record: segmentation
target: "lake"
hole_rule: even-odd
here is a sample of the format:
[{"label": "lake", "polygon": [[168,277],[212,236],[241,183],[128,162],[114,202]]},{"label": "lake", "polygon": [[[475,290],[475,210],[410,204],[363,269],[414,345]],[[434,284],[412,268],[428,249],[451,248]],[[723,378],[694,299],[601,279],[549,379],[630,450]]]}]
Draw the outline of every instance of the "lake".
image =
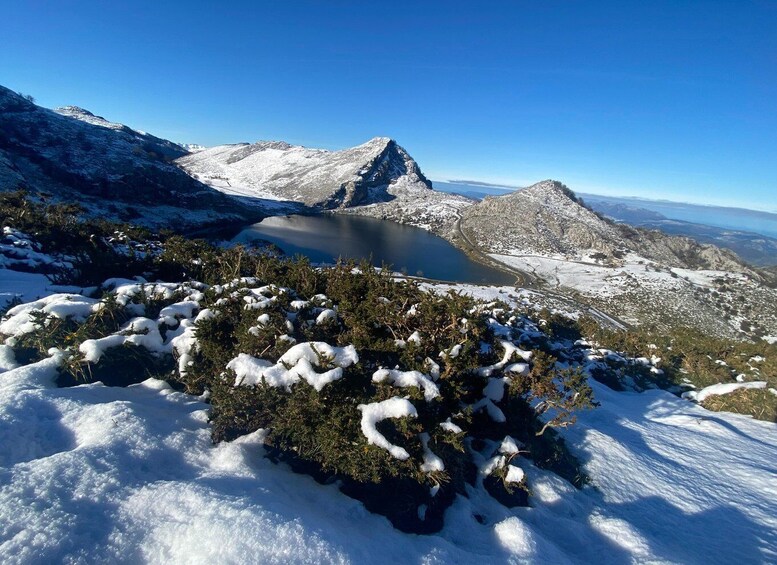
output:
[{"label": "lake", "polygon": [[318,263],[333,263],[340,257],[347,259],[371,258],[374,265],[379,266],[384,263],[391,265],[393,270],[439,280],[469,283],[513,284],[516,278],[509,274],[475,262],[445,240],[421,229],[384,220],[348,215],[333,215],[311,216],[292,215],[267,218],[243,230],[233,239],[232,243],[249,243],[254,240],[264,240],[272,242],[282,249],[288,256],[303,255]]}]

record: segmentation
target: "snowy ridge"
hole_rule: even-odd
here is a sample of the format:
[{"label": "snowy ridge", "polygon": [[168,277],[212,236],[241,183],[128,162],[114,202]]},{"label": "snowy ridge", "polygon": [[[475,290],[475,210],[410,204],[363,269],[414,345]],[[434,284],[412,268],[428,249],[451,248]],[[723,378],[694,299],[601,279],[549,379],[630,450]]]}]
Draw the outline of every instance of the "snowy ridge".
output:
[{"label": "snowy ridge", "polygon": [[192,176],[225,193],[250,199],[269,199],[295,202],[318,209],[335,209],[341,213],[365,215],[412,225],[440,233],[451,229],[461,209],[471,204],[471,200],[458,196],[434,191],[416,163],[405,150],[393,140],[385,137],[376,137],[361,145],[348,149],[333,151],[296,146],[280,141],[264,141],[251,144],[224,145],[204,150],[178,159],[177,163]]},{"label": "snowy ridge", "polygon": [[178,163],[192,175],[228,193],[301,202],[307,206],[329,208],[352,206],[389,198],[386,191],[391,183],[406,175],[411,187],[417,190],[430,190],[431,186],[408,154],[391,139],[378,137],[354,148],[337,151],[304,148],[277,141],[264,141],[251,144],[226,145],[208,149],[180,158]]},{"label": "snowy ridge", "polygon": [[[100,116],[97,116],[87,110],[77,106],[71,105],[67,106],[55,108],[54,111],[64,116],[68,116],[90,124],[115,130],[126,131],[131,129],[126,126],[115,122],[111,122]],[[135,132],[137,133],[142,135],[142,132]]]}]

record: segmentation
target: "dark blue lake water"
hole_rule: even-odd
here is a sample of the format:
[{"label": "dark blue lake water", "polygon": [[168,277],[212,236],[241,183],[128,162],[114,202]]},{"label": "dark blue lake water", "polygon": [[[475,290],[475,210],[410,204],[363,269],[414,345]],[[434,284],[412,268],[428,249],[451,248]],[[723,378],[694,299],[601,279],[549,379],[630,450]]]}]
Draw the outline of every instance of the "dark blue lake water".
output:
[{"label": "dark blue lake water", "polygon": [[276,244],[290,256],[300,254],[308,257],[314,262],[332,263],[340,257],[358,259],[371,257],[374,265],[379,266],[384,262],[391,265],[393,270],[434,279],[470,283],[513,284],[515,277],[504,272],[481,265],[443,239],[420,229],[388,221],[365,217],[340,215],[306,216],[293,215],[268,218],[242,231],[232,241],[236,243],[245,243],[258,239],[266,240]]}]

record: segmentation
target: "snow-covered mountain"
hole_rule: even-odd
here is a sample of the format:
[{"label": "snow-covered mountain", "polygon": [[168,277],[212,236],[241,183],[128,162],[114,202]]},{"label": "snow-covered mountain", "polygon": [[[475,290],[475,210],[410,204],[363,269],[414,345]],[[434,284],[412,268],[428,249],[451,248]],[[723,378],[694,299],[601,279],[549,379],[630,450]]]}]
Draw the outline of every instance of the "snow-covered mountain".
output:
[{"label": "snow-covered mountain", "polygon": [[496,253],[558,256],[577,261],[598,254],[611,263],[617,263],[629,252],[672,267],[713,269],[743,272],[751,272],[733,253],[712,245],[700,244],[688,237],[670,236],[657,231],[633,228],[623,224],[618,224],[588,209],[568,188],[558,181],[546,180],[505,196],[489,197],[464,211],[461,226],[470,239],[489,252]]},{"label": "snow-covered mountain", "polygon": [[205,182],[217,181],[214,185],[224,190],[245,196],[272,197],[300,202],[310,207],[337,208],[390,200],[397,180],[404,179],[403,189],[431,190],[431,184],[423,175],[414,160],[393,139],[377,137],[361,145],[349,149],[334,151],[296,146],[280,141],[263,141],[255,143],[218,146],[179,158],[178,164]]},{"label": "snow-covered mountain", "polygon": [[114,219],[130,220],[146,225],[172,228],[193,227],[226,220],[242,221],[257,214],[240,203],[191,178],[172,163],[172,159],[187,154],[187,150],[177,144],[104,119],[78,107],[70,106],[54,111],[40,107],[19,94],[0,86],[0,190],[26,189],[34,193],[47,194],[57,200],[78,201],[92,214]]},{"label": "snow-covered mountain", "polygon": [[296,202],[315,209],[328,209],[392,220],[436,231],[452,226],[458,216],[458,210],[472,203],[468,198],[436,192],[407,151],[390,138],[376,137],[361,145],[338,151],[333,151],[296,146],[280,141],[265,141],[252,144],[223,145],[178,158],[177,163],[196,178],[226,193],[249,198],[275,199]]}]

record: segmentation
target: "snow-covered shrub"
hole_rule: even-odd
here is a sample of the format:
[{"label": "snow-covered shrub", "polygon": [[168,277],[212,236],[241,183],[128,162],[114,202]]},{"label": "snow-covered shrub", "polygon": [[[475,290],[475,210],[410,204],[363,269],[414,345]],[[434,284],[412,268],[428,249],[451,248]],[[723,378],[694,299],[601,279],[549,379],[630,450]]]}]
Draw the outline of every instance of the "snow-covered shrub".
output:
[{"label": "snow-covered shrub", "polygon": [[201,285],[189,283],[133,283],[110,281],[103,297],[98,299],[69,294],[56,294],[34,302],[11,307],[0,324],[0,334],[5,344],[12,346],[17,361],[28,363],[49,356],[52,348],[69,352],[60,368],[59,384],[65,386],[100,381],[109,386],[126,386],[152,377],[170,379],[176,366],[173,354],[178,341],[192,333],[194,321],[200,309],[197,299],[201,297]]},{"label": "snow-covered shrub", "polygon": [[[110,277],[139,275],[151,270],[160,244],[147,230],[134,226],[113,223],[98,219],[84,220],[81,216],[81,207],[76,204],[48,204],[35,200],[24,191],[0,192],[0,222],[5,238],[11,238],[17,248],[14,253],[8,253],[10,246],[0,245],[0,262],[8,263],[8,259],[16,259],[13,264],[8,266],[17,270],[26,270],[47,274],[53,281],[62,284],[95,285]],[[20,263],[21,257],[30,265],[25,269]],[[26,246],[21,247],[19,239],[28,239]],[[20,251],[25,251],[25,256],[20,257]]]},{"label": "snow-covered shrub", "polygon": [[528,486],[521,467],[526,456],[579,484],[581,471],[550,427],[571,423],[573,410],[591,405],[591,392],[579,371],[555,349],[554,342],[534,322],[498,303],[485,305],[455,293],[444,296],[429,294],[410,282],[393,282],[387,269],[375,270],[368,264],[342,264],[330,269],[313,268],[307,261],[288,261],[242,248],[224,249],[164,233],[157,239],[110,224],[78,221],[67,209],[32,204],[22,194],[0,199],[3,225],[20,233],[31,233],[43,252],[72,261],[68,282],[103,282],[101,277],[114,276],[89,296],[59,294],[10,308],[0,324],[0,338],[23,363],[61,351],[60,385],[101,380],[108,385],[126,385],[152,376],[171,379],[191,393],[209,392],[214,441],[226,441],[264,427],[268,453],[323,481],[339,480],[343,491],[362,500],[368,509],[385,514],[401,529],[424,532],[440,529],[444,509],[471,485],[485,488],[506,504],[524,503]]},{"label": "snow-covered shrub", "polygon": [[[465,494],[467,484],[481,484],[490,474],[498,479],[490,490],[505,494],[504,501],[526,486],[517,460],[530,455],[579,482],[581,473],[549,427],[570,424],[573,411],[591,405],[591,393],[581,372],[555,363],[557,359],[539,350],[547,346],[547,339],[528,318],[514,316],[498,305],[485,306],[455,292],[443,297],[424,292],[413,283],[393,281],[388,274],[365,265],[342,264],[322,272],[304,264],[287,265],[284,273],[274,270],[275,281],[252,278],[210,288],[207,293],[213,315],[199,321],[195,330],[197,346],[180,381],[192,392],[210,391],[214,441],[230,440],[260,428],[267,429],[267,445],[277,457],[323,480],[340,479],[344,491],[360,498],[371,509],[385,514],[401,529],[429,532],[440,527],[442,512],[457,493]],[[307,294],[286,285],[291,278],[310,281]],[[499,452],[505,440],[517,447],[509,453]]]},{"label": "snow-covered shrub", "polygon": [[762,340],[756,341],[747,340],[737,341],[712,336],[693,328],[676,327],[668,331],[642,327],[616,331],[603,328],[591,320],[584,319],[578,322],[579,332],[587,338],[598,355],[598,366],[589,368],[591,376],[617,390],[642,390],[660,387],[679,395],[718,385],[756,383],[764,383],[763,389],[741,390],[733,394],[711,396],[702,403],[707,409],[731,411],[751,415],[757,418],[772,421],[777,420],[777,394],[769,393],[770,389],[777,390],[777,345]]}]

